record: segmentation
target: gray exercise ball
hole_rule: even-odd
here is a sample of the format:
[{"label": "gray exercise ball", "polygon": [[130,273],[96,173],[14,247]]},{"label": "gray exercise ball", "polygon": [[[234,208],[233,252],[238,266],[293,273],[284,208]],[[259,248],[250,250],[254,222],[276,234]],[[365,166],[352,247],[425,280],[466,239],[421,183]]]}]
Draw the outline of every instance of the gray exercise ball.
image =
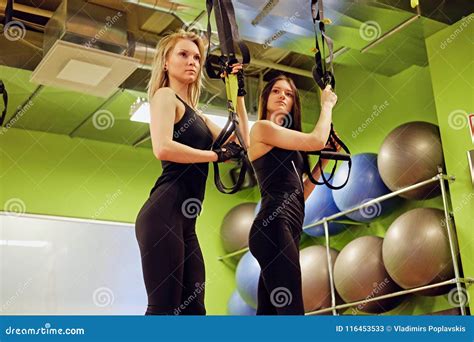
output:
[{"label": "gray exercise ball", "polygon": [[[308,312],[330,307],[332,303],[331,296],[329,272],[328,268],[326,246],[311,246],[300,250],[300,262],[302,278],[303,297],[305,312]],[[338,255],[338,250],[330,249],[331,260],[333,269],[334,269],[334,264]],[[335,303],[341,302],[339,300]],[[336,294],[337,299],[339,299]]]},{"label": "gray exercise ball", "polygon": [[[416,208],[401,215],[392,223],[386,233],[383,245],[383,258],[386,269],[395,282],[405,289],[409,289],[443,281],[454,277],[453,267],[448,237],[445,225],[444,211],[433,208]],[[419,294],[430,295],[438,295],[452,287],[448,286],[434,290],[424,291]]]},{"label": "gray exercise ball", "polygon": [[[391,279],[384,266],[382,255],[382,247],[383,239],[375,236],[363,236],[352,241],[343,248],[336,260],[334,268],[334,276],[335,286],[342,299],[346,302],[351,302],[369,299],[401,290],[399,286]],[[404,299],[400,296],[395,297],[359,305],[351,308],[352,312],[356,315],[360,311],[372,313],[379,313],[392,310]]]},{"label": "gray exercise ball", "polygon": [[[439,173],[437,167],[444,165],[443,153],[441,143],[440,135],[438,126],[427,122],[411,122],[401,125],[390,132],[383,142],[378,154],[377,163],[381,178],[390,190],[395,191],[422,181],[429,179]],[[439,183],[435,182],[419,188],[399,195],[408,199],[422,199],[435,197],[440,194]]]},{"label": "gray exercise ball", "polygon": [[229,253],[234,252],[243,248],[248,247],[249,234],[251,226],[254,220],[255,214],[254,214],[256,203],[242,203],[231,209],[225,216],[222,222],[220,232],[224,250]]}]

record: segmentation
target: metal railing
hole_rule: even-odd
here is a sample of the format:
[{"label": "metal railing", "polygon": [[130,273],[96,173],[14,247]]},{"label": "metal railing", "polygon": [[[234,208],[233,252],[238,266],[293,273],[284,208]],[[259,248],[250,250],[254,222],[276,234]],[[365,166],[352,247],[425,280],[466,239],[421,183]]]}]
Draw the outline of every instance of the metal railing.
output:
[{"label": "metal railing", "polygon": [[[307,226],[303,227],[303,231],[322,224],[324,228],[329,276],[331,293],[331,307],[321,309],[306,313],[306,315],[312,315],[324,313],[332,311],[333,315],[338,315],[337,310],[345,309],[351,307],[372,302],[383,299],[391,298],[451,284],[456,284],[458,298],[463,298],[463,284],[470,284],[474,283],[474,278],[469,277],[465,278],[460,277],[460,270],[457,258],[459,252],[455,233],[449,213],[446,187],[444,183],[445,180],[454,181],[456,177],[444,175],[442,168],[438,168],[438,174],[430,179],[415,184],[376,198],[366,202],[360,205],[324,218]],[[435,182],[439,182],[443,204],[447,233],[454,272],[454,278],[437,283],[400,291],[389,294],[383,295],[362,300],[338,305],[336,303],[336,291],[334,281],[334,274],[330,251],[330,237],[328,223],[355,211],[360,210],[372,205],[377,204],[406,192],[425,186]],[[218,257],[221,261],[247,252],[249,247]],[[460,307],[461,315],[466,315],[466,302],[461,300]],[[357,221],[353,224],[360,224]]]}]

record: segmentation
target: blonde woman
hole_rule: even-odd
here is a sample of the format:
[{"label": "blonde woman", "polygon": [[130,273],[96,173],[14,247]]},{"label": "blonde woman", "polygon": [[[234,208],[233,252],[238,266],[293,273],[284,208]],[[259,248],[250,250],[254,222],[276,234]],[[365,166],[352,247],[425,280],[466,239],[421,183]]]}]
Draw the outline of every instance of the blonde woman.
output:
[{"label": "blonde woman", "polygon": [[[140,249],[144,279],[148,297],[148,306],[145,315],[205,315],[204,295],[205,273],[203,258],[195,230],[195,225],[204,197],[209,162],[225,161],[240,154],[242,148],[233,142],[228,143],[218,150],[210,150],[214,140],[220,132],[220,128],[196,110],[200,94],[201,84],[201,72],[205,56],[203,43],[200,37],[191,32],[180,31],[169,35],[161,39],[158,45],[148,90],[151,117],[150,130],[154,156],[161,161],[163,171],[151,191],[150,195],[137,216],[135,230]],[[237,109],[244,137],[248,140],[248,122],[243,99],[239,97]],[[240,64],[235,64],[231,72],[236,73],[243,69]]]}]

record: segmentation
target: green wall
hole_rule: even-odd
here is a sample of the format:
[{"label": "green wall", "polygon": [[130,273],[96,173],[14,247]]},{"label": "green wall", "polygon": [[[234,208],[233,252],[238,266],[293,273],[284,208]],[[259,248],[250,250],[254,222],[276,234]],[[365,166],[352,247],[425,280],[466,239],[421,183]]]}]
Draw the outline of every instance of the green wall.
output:
[{"label": "green wall", "polygon": [[[464,272],[464,276],[474,277],[474,190],[468,168],[468,162],[466,152],[474,149],[474,145],[471,139],[466,114],[474,113],[474,47],[473,43],[474,31],[474,13],[458,22],[428,38],[426,42],[428,52],[436,110],[440,128],[447,170],[449,174],[456,176],[456,181],[450,185],[450,191],[455,222]],[[471,301],[474,297],[474,289],[471,285],[469,292]]]},{"label": "green wall", "polygon": [[[150,190],[161,171],[160,162],[154,158],[150,149],[132,147],[77,138],[71,139],[67,136],[36,131],[21,130],[12,128],[0,135],[0,201],[2,210],[9,199],[18,198],[23,202],[27,213],[42,214],[127,222],[133,223],[139,210],[148,196]],[[207,276],[206,303],[209,314],[225,314],[227,301],[235,286],[234,274],[231,268],[216,259],[224,254],[219,235],[220,224],[227,211],[239,203],[248,201],[257,202],[255,189],[243,191],[233,196],[221,194],[213,186],[211,170],[207,185],[207,194],[203,206],[203,211],[198,220],[197,231],[205,260]]]}]

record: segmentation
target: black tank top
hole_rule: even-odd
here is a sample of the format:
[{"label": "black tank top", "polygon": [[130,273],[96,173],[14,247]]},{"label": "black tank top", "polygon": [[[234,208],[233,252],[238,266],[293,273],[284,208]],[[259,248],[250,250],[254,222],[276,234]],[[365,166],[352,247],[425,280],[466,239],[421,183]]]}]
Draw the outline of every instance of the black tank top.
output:
[{"label": "black tank top", "polygon": [[286,150],[275,147],[264,155],[252,162],[258,182],[262,198],[260,211],[257,215],[256,220],[268,220],[270,216],[287,219],[299,229],[302,227],[304,216],[304,192],[302,178],[304,167],[304,160],[301,152],[297,151]]},{"label": "black tank top", "polygon": [[[189,196],[202,200],[204,197],[206,182],[208,171],[208,163],[178,163],[167,161],[161,161],[163,171],[151,191],[150,195],[161,185],[168,183],[177,183],[184,184],[184,188]],[[206,150],[210,149],[213,141],[211,132],[201,117],[177,95],[175,96],[185,105],[185,111],[183,117],[174,125],[173,134],[173,141],[181,143],[197,149]]]}]

